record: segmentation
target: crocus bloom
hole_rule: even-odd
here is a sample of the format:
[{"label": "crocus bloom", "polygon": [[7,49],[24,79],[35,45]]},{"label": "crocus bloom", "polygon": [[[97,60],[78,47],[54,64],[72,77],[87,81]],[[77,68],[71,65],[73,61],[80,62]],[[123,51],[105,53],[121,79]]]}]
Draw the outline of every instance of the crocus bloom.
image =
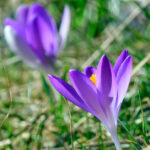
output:
[{"label": "crocus bloom", "polygon": [[26,5],[22,5],[17,9],[16,20],[15,20],[8,18],[5,20],[5,24],[4,33],[6,40],[11,50],[15,53],[25,62],[29,65],[34,68],[46,70],[51,70],[54,64],[56,57],[58,53],[63,47],[66,40],[70,24],[70,10],[68,6],[65,6],[59,31],[57,31],[57,27],[55,22],[51,15],[39,4],[35,3],[28,7]]},{"label": "crocus bloom", "polygon": [[52,84],[58,92],[71,102],[84,110],[89,112],[99,119],[100,120],[101,120],[112,136],[112,138],[116,146],[117,150],[121,149],[118,138],[117,133],[117,122],[118,116],[122,102],[126,94],[131,76],[132,68],[132,57],[130,56],[129,55],[127,50],[124,50],[118,58],[113,68],[112,66],[106,55],[103,56],[100,61],[97,67],[97,68],[92,67],[92,66],[85,68],[84,73],[82,73],[76,70],[70,70],[69,75],[72,85],[72,86],[67,83],[61,79],[52,75],[49,75],[49,79]]}]

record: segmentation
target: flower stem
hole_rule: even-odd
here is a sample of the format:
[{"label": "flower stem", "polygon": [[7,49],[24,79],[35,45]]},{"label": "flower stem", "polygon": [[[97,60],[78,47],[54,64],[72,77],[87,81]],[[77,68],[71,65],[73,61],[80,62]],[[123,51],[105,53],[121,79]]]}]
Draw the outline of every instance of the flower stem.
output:
[{"label": "flower stem", "polygon": [[116,130],[112,132],[111,133],[113,142],[114,142],[116,149],[117,150],[122,150],[118,137],[117,132],[117,130]]}]

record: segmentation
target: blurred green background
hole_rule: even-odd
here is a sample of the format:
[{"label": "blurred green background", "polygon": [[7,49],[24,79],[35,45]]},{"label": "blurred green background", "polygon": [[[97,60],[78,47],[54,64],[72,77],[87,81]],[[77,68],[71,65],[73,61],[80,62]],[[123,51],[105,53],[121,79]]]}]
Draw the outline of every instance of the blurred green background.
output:
[{"label": "blurred green background", "polygon": [[115,150],[110,136],[101,122],[90,114],[80,109],[64,99],[63,97],[52,88],[46,74],[43,74],[29,67],[21,61],[10,51],[4,39],[3,30],[3,22],[6,17],[10,17],[15,18],[16,8],[21,4],[26,4],[30,5],[34,2],[40,2],[52,15],[56,21],[59,29],[62,14],[65,3],[69,5],[71,10],[71,25],[65,49],[61,53],[56,63],[54,74],[68,82],[68,69],[77,69],[81,71],[88,65],[96,66],[104,52],[113,64],[124,48],[127,49],[133,58],[133,73],[130,85],[122,106],[119,117],[118,126],[118,134],[124,150],[146,150],[150,144],[150,0],[61,0],[0,0],[0,149],[31,150],[41,149],[46,150],[48,149],[53,150],[75,149],[92,150]]}]

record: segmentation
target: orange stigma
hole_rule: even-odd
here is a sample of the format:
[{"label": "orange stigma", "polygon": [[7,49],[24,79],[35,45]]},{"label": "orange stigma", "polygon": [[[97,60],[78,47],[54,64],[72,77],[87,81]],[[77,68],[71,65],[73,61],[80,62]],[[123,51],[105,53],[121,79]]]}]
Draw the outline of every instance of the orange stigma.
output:
[{"label": "orange stigma", "polygon": [[93,73],[89,79],[96,85],[96,75],[94,74]]}]

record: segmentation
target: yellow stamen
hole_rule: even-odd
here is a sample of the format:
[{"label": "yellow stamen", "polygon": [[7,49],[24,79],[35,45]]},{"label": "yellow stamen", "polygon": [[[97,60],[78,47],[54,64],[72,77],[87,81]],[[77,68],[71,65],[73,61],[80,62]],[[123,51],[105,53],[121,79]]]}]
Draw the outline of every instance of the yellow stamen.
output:
[{"label": "yellow stamen", "polygon": [[96,85],[96,75],[94,74],[93,73],[89,79]]}]

